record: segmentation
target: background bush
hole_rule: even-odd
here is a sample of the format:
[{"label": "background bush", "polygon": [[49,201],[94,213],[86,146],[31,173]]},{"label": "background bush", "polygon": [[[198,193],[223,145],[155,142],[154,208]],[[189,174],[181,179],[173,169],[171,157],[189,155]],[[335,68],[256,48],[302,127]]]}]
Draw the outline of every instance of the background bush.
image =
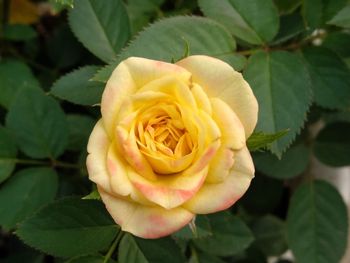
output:
[{"label": "background bush", "polygon": [[[346,248],[348,228],[346,207],[338,191],[329,183],[319,180],[313,172],[314,156],[322,163],[336,167],[350,165],[350,4],[345,0],[222,0],[218,1],[206,0],[72,0],[42,1],[13,0],[1,2],[0,122],[0,262],[64,262],[77,263],[118,262],[189,262],[193,263],[250,262],[258,263],[267,262],[268,257],[275,256],[274,262],[287,262],[279,257],[290,248],[297,263],[338,263]],[[121,240],[115,240],[120,229],[109,216],[88,179],[85,164],[87,139],[99,115],[99,103],[105,83],[114,67],[128,56],[139,56],[171,62],[176,61],[189,54],[206,54],[223,60],[242,73],[253,89],[260,106],[258,126],[248,143],[253,155],[257,172],[250,188],[245,196],[228,211],[205,216],[198,216],[194,233],[188,226],[169,237],[156,240],[144,240],[125,234]]]}]

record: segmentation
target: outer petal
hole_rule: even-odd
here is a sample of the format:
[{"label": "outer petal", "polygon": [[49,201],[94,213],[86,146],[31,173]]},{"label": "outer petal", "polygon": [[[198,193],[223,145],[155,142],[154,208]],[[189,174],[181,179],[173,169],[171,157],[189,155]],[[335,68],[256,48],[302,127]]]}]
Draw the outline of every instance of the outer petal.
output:
[{"label": "outer petal", "polygon": [[243,78],[241,74],[237,72],[231,67],[223,61],[207,56],[195,55],[197,56],[190,56],[176,63],[178,65],[186,69],[192,73],[192,78],[193,82],[198,83],[208,95],[210,97],[218,97],[227,103],[235,112],[241,121],[245,129],[245,133],[247,138],[250,136],[256,126],[258,114],[258,106],[257,101],[249,85]]},{"label": "outer petal", "polygon": [[158,206],[145,206],[126,199],[122,199],[115,196],[110,195],[102,190],[98,189],[102,199],[105,204],[107,209],[113,218],[121,227],[123,231],[129,232],[139,237],[146,238],[157,238],[169,235],[181,228],[190,222],[194,216],[194,214],[185,209],[180,207],[167,210]]},{"label": "outer petal", "polygon": [[184,78],[184,80],[188,80],[190,73],[184,69],[173,64],[141,58],[134,57],[130,57],[119,64],[113,72],[106,85],[102,98],[101,106],[102,118],[109,136],[112,136],[115,126],[115,119],[122,103],[126,97],[136,92],[140,88],[149,82],[167,75],[176,75],[177,78]]},{"label": "outer petal", "polygon": [[234,151],[224,146],[221,146],[215,156],[211,161],[209,171],[206,180],[207,183],[219,183],[225,180],[226,178],[230,173],[230,171],[234,163]]},{"label": "outer petal", "polygon": [[244,147],[246,140],[244,128],[241,122],[233,110],[223,101],[220,99],[215,98],[211,99],[211,103],[213,111],[212,117],[220,128],[222,136],[221,138],[222,144],[229,148],[236,149],[240,149]]},{"label": "outer petal", "polygon": [[113,192],[114,193],[125,196],[129,195],[133,190],[133,187],[128,177],[128,170],[131,168],[128,168],[128,164],[121,158],[118,155],[115,144],[111,144],[109,148],[108,154],[107,157],[107,166],[110,177],[110,185]]},{"label": "outer petal", "polygon": [[251,157],[247,148],[246,147],[235,153],[235,163],[231,172],[223,182],[215,184],[205,183],[195,196],[183,205],[183,207],[196,214],[203,214],[212,213],[226,209],[233,205],[247,190],[254,175],[254,166]]},{"label": "outer petal", "polygon": [[107,155],[110,143],[109,139],[103,125],[101,118],[96,124],[90,136],[87,148],[89,154],[87,158],[87,162],[86,163],[89,176],[89,179],[94,182],[106,191],[111,192],[110,180],[107,168]]}]

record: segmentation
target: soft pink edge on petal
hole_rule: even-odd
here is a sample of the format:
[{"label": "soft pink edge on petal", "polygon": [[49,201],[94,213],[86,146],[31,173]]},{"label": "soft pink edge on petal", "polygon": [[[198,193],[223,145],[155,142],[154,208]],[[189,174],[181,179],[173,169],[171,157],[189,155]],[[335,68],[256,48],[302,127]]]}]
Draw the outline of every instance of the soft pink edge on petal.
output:
[{"label": "soft pink edge on petal", "polygon": [[122,230],[130,233],[141,238],[152,239],[163,237],[171,234],[182,228],[192,220],[194,216],[194,214],[185,209],[180,207],[168,210],[158,206],[149,206],[141,205],[131,201],[113,196],[99,189],[99,192],[107,210],[118,225],[120,225]]},{"label": "soft pink edge on petal", "polygon": [[205,214],[217,212],[228,208],[241,198],[248,188],[254,175],[254,166],[251,157],[247,148],[245,146],[242,150],[235,152],[235,163],[230,173],[222,183],[205,183],[195,196],[183,205],[183,207],[196,214]]},{"label": "soft pink edge on petal", "polygon": [[215,155],[220,145],[220,141],[215,141],[205,150],[203,154],[193,165],[183,172],[179,174],[169,175],[162,178],[162,176],[158,176],[158,181],[154,182],[148,180],[137,173],[129,173],[129,177],[134,186],[148,199],[153,202],[167,209],[171,209],[181,205],[197,194],[204,182],[208,173],[208,164]]},{"label": "soft pink edge on petal", "polygon": [[130,57],[123,61],[115,68],[108,81],[102,96],[101,107],[102,118],[108,134],[112,138],[115,127],[115,120],[123,102],[128,96],[135,93],[140,88],[149,82],[167,75],[175,75],[179,78],[189,79],[190,74],[188,71],[174,64],[137,57]]}]

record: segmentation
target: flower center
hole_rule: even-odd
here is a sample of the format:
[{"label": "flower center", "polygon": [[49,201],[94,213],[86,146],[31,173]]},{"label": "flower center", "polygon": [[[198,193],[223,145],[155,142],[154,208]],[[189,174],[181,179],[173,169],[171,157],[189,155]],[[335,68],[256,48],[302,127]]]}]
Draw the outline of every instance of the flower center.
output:
[{"label": "flower center", "polygon": [[137,142],[141,152],[147,155],[154,154],[162,154],[175,159],[180,158],[192,152],[193,146],[192,140],[181,119],[181,114],[175,105],[163,103],[147,110],[140,115],[137,122],[137,129],[135,129],[135,133],[137,140]]}]

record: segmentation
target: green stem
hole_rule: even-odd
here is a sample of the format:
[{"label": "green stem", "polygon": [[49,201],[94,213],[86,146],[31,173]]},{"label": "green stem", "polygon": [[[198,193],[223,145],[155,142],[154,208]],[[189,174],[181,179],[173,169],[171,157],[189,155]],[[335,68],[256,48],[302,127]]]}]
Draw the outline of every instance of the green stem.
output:
[{"label": "green stem", "polygon": [[256,52],[259,51],[263,50],[263,48],[259,48],[257,49],[253,49],[238,51],[236,53],[246,56],[247,55],[251,55]]},{"label": "green stem", "polygon": [[82,167],[76,164],[68,163],[56,160],[52,160],[52,165],[57,167],[68,168],[77,169],[81,169]]},{"label": "green stem", "polygon": [[12,161],[18,164],[25,164],[40,165],[50,165],[50,163],[45,161],[32,160],[20,159],[12,159],[8,161]]},{"label": "green stem", "polygon": [[124,234],[125,233],[121,230],[120,230],[116,238],[109,249],[104,259],[103,263],[107,263],[111,257],[117,246],[119,242]]},{"label": "green stem", "polygon": [[[55,160],[47,161],[34,160],[26,159],[12,159],[8,158],[10,159],[6,159],[6,162],[13,162],[17,164],[22,164],[37,165],[41,165],[57,167],[66,168],[77,169],[81,169],[82,167],[76,164],[68,163]],[[0,161],[1,163],[1,159]]]},{"label": "green stem", "polygon": [[190,243],[191,258],[195,258],[195,262],[198,262],[199,261],[197,252],[194,246],[192,246],[194,245]]}]

